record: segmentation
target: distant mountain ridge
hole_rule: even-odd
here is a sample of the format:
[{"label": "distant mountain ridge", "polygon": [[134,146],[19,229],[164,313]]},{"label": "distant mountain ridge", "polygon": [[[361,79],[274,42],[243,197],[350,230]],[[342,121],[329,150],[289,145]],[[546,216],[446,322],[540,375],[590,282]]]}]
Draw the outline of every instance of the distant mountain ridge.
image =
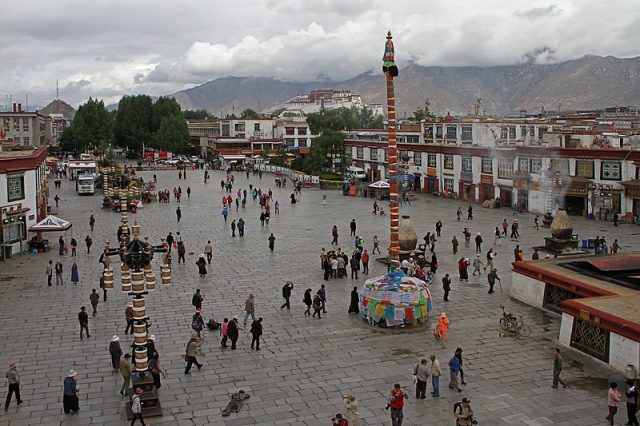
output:
[{"label": "distant mountain ridge", "polygon": [[[516,113],[522,110],[533,111],[562,109],[567,110],[588,109],[619,105],[624,106],[640,104],[640,57],[622,58],[587,55],[579,59],[545,65],[530,63],[503,66],[481,67],[427,67],[411,64],[400,69],[400,74],[396,81],[396,104],[399,115],[410,114],[429,100],[431,111],[441,115],[449,111],[456,114],[465,114],[471,111],[477,99],[481,99],[481,110],[490,115]],[[302,83],[288,82],[262,77],[222,77],[172,95],[184,109],[205,109],[216,115],[234,112],[238,114],[246,108],[261,111],[282,103],[295,96],[320,88],[344,88],[360,95],[365,103],[385,103],[385,90],[384,78],[381,72],[360,75],[344,82],[316,82]]]}]

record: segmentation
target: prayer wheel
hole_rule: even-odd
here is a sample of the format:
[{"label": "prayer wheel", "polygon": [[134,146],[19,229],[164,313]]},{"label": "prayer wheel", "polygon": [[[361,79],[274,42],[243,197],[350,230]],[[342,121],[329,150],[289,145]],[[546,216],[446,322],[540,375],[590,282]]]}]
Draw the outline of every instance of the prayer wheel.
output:
[{"label": "prayer wheel", "polygon": [[137,224],[137,222],[134,222],[134,224],[131,229],[133,237],[134,236],[139,236],[140,232],[140,225]]},{"label": "prayer wheel", "polygon": [[154,273],[153,272],[152,267],[150,264],[146,264],[145,266],[144,264],[143,270],[145,275]]},{"label": "prayer wheel", "polygon": [[108,269],[103,272],[103,288],[108,289],[112,289],[114,280],[113,275],[113,271],[109,269]]},{"label": "prayer wheel", "polygon": [[137,347],[134,352],[135,356],[135,366],[137,371],[146,371],[148,368],[147,350],[146,347]]},{"label": "prayer wheel", "polygon": [[152,291],[156,289],[156,280],[155,275],[151,272],[152,273],[148,273],[145,275],[146,287],[147,291]]},{"label": "prayer wheel", "polygon": [[148,339],[147,336],[147,328],[145,323],[140,323],[142,324],[134,324],[134,343],[137,345],[142,346],[146,345]]},{"label": "prayer wheel", "polygon": [[161,267],[161,274],[162,284],[165,285],[170,285],[172,280],[171,273],[171,271],[167,264],[163,264]]},{"label": "prayer wheel", "polygon": [[134,319],[142,321],[146,318],[145,307],[145,302],[144,298],[140,298],[142,299],[134,299],[134,304],[133,308],[134,312],[133,317],[134,315]]},{"label": "prayer wheel", "polygon": [[121,272],[123,273],[127,272],[128,274],[130,270],[130,268],[126,263],[122,263],[121,266]]},{"label": "prayer wheel", "polygon": [[134,272],[130,275],[132,275],[132,291],[135,293],[141,293],[145,291],[145,285],[144,276],[143,272]]}]

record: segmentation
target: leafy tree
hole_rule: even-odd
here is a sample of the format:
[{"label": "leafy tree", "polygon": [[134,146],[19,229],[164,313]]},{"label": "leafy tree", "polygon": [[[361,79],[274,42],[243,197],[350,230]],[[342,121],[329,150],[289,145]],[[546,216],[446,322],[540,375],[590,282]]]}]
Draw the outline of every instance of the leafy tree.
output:
[{"label": "leafy tree", "polygon": [[188,146],[189,138],[188,128],[186,122],[182,117],[182,115],[167,115],[161,119],[161,122],[158,130],[155,136],[154,147],[158,148],[158,149],[171,151],[175,153],[183,153]]},{"label": "leafy tree", "polygon": [[159,97],[153,104],[153,131],[156,132],[159,130],[162,121],[165,117],[169,116],[173,116],[180,117],[184,122],[184,119],[179,105],[174,98],[164,97]]},{"label": "leafy tree", "polygon": [[215,116],[211,114],[207,111],[203,109],[200,109],[196,110],[189,110],[183,111],[183,117],[187,120],[196,120],[213,119],[217,118]]},{"label": "leafy tree", "polygon": [[119,101],[118,109],[113,126],[113,134],[115,142],[117,145],[141,154],[143,145],[152,142],[154,137],[154,110],[152,101],[150,97],[146,95],[138,95],[136,96],[125,96]]},{"label": "leafy tree", "polygon": [[[309,155],[305,159],[304,166],[304,170],[313,174],[318,174],[328,169],[332,171],[342,171],[346,162],[346,149],[344,141],[345,137],[344,133],[330,129],[325,129],[318,138],[314,139]],[[340,158],[339,162],[335,160]]]},{"label": "leafy tree", "polygon": [[111,134],[111,115],[106,109],[103,101],[90,98],[87,102],[79,107],[71,126],[64,130],[60,138],[60,144],[62,149],[69,152],[78,152],[86,150],[89,147],[96,147],[109,141]]},{"label": "leafy tree", "polygon": [[260,115],[255,111],[249,108],[248,108],[241,112],[241,118],[249,119],[258,118],[259,118]]}]

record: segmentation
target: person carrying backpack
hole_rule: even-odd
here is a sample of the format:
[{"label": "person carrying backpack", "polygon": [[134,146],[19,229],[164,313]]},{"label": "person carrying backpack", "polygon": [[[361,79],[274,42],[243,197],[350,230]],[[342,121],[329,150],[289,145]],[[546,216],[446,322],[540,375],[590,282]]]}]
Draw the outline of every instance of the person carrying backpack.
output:
[{"label": "person carrying backpack", "polygon": [[470,400],[466,397],[460,402],[456,402],[454,405],[454,413],[456,420],[456,426],[469,426],[477,424],[477,422],[473,417],[473,411],[470,405]]},{"label": "person carrying backpack", "polygon": [[203,309],[199,308],[196,308],[196,312],[193,316],[192,321],[192,329],[197,332],[196,333],[198,338],[202,337],[201,336],[201,331],[203,330],[204,326],[205,323],[201,313]]},{"label": "person carrying backpack", "polygon": [[145,426],[146,424],[144,421],[142,413],[142,403],[140,397],[144,392],[142,388],[136,386],[134,395],[132,397],[132,405],[131,407],[133,416],[132,418],[131,425],[134,425],[135,421],[139,419],[142,425]]},{"label": "person carrying backpack", "polygon": [[457,390],[459,393],[463,391],[459,388],[458,381],[458,376],[460,369],[460,362],[458,358],[454,355],[449,361],[450,373],[450,379],[449,388]]}]

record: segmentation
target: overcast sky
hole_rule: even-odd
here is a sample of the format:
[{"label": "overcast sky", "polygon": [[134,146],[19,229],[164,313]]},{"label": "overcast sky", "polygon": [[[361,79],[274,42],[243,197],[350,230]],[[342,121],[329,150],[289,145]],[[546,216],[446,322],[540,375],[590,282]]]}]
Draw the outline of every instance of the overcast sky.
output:
[{"label": "overcast sky", "polygon": [[557,62],[589,54],[631,57],[640,55],[640,7],[637,0],[265,0],[224,1],[204,0],[55,0],[6,1],[0,13],[1,39],[0,102],[4,107],[7,94],[24,103],[27,93],[30,105],[45,105],[55,97],[56,79],[60,82],[60,97],[75,106],[91,97],[104,99],[107,104],[116,102],[124,94],[145,93],[153,95],[169,94],[222,76],[261,76],[300,81],[326,80],[339,81],[369,71],[380,72],[386,30],[393,31],[399,66],[410,61],[423,65],[500,65],[518,63],[532,57],[539,63]]}]

